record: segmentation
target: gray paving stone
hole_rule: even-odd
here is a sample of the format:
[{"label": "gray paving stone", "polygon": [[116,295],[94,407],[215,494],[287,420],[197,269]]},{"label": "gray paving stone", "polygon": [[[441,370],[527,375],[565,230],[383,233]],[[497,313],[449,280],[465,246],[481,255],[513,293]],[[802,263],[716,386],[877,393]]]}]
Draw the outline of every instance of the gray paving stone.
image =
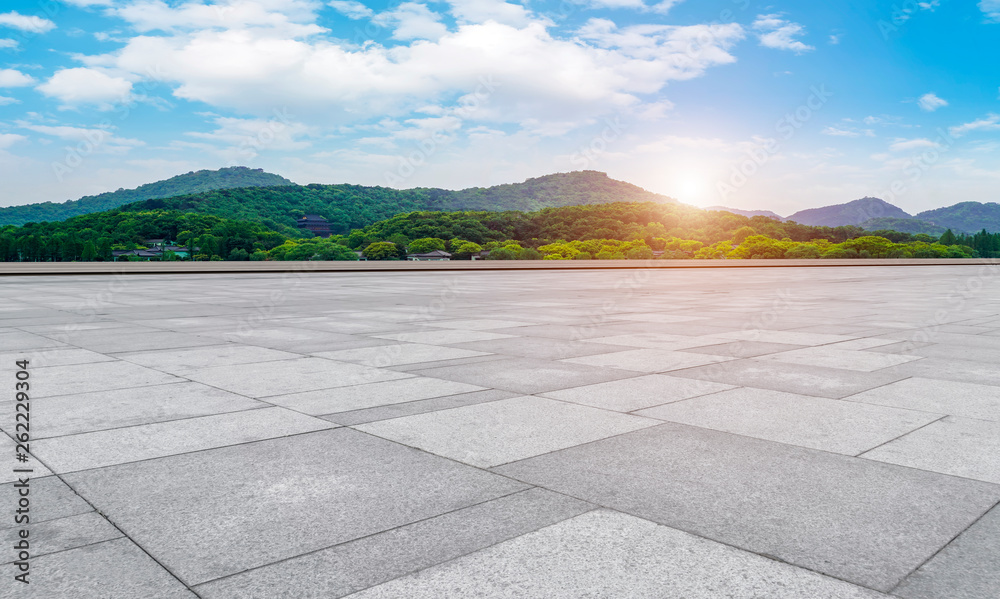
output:
[{"label": "gray paving stone", "polygon": [[371,335],[376,338],[409,343],[417,343],[433,345],[441,345],[512,338],[512,336],[484,331],[480,331],[453,329],[444,329],[446,330],[417,331],[398,333]]},{"label": "gray paving stone", "polygon": [[1000,422],[979,420],[950,416],[863,454],[863,458],[1000,484]]},{"label": "gray paving stone", "polygon": [[374,383],[269,397],[268,402],[313,415],[322,415],[370,408],[484,390],[483,387],[452,381],[416,376],[410,378]]},{"label": "gray paving stone", "polygon": [[1000,486],[682,425],[665,424],[495,468],[495,472],[684,530],[875,589],[887,591],[1000,499]]},{"label": "gray paving stone", "polygon": [[263,397],[378,382],[406,378],[413,375],[313,357],[293,360],[223,366],[185,371],[185,378],[251,397]]},{"label": "gray paving stone", "polygon": [[151,369],[123,361],[113,361],[40,368],[31,370],[31,398],[35,399],[61,395],[74,394],[118,389],[144,387],[174,382],[182,382],[183,379]]},{"label": "gray paving stone", "polygon": [[89,598],[112,599],[135,599],[139,597],[154,599],[197,599],[194,594],[130,540],[122,538],[38,557],[32,561],[30,584],[20,586],[9,597],[21,597],[33,599],[78,599]]},{"label": "gray paving stone", "polygon": [[781,331],[761,329],[743,329],[732,333],[721,333],[716,336],[731,338],[735,340],[776,343],[810,346],[818,346],[852,340],[855,336],[847,335],[835,335],[815,333],[809,333],[790,331]]},{"label": "gray paving stone", "polygon": [[148,332],[124,333],[125,329],[110,329],[108,330],[82,331],[73,333],[67,337],[70,343],[92,351],[104,353],[127,352],[183,348],[219,344],[216,340],[191,334],[159,330],[154,329]]},{"label": "gray paving stone", "polygon": [[354,363],[376,367],[383,367],[440,361],[483,356],[488,352],[473,351],[449,347],[411,343],[402,343],[376,347],[352,349],[315,353],[316,356],[338,361]]},{"label": "gray paving stone", "polygon": [[121,529],[188,584],[201,583],[429,518],[525,489],[526,485],[349,429],[342,428],[70,474],[66,480]]},{"label": "gray paving stone", "polygon": [[189,370],[211,367],[301,358],[302,356],[298,354],[249,345],[229,344],[215,345],[186,349],[163,350],[140,352],[116,353],[115,358],[173,374],[182,374]]},{"label": "gray paving stone", "polygon": [[1000,421],[1000,387],[989,385],[913,377],[846,397],[847,400],[964,417],[985,420]]},{"label": "gray paving stone", "polygon": [[566,359],[561,362],[593,366],[608,367],[632,371],[650,373],[660,373],[727,361],[735,358],[726,356],[714,355],[701,355],[684,352],[645,348]]},{"label": "gray paving stone", "polygon": [[901,367],[892,367],[869,373],[839,369],[774,362],[755,358],[685,369],[672,372],[673,376],[706,380],[740,386],[769,389],[807,395],[837,399],[900,380],[910,375],[894,370]]},{"label": "gray paving stone", "polygon": [[735,388],[731,385],[693,379],[687,379],[658,374],[654,374],[632,378],[542,393],[541,396],[621,412],[629,412]]},{"label": "gray paving stone", "polygon": [[182,382],[140,388],[122,389],[51,397],[32,402],[33,439],[39,439],[117,428],[266,407],[264,403],[198,383]]},{"label": "gray paving stone", "polygon": [[318,352],[387,345],[393,343],[386,340],[320,330],[309,330],[292,327],[254,327],[250,326],[203,333],[206,337],[241,344],[251,345],[304,354]]},{"label": "gray paving stone", "polygon": [[359,425],[356,429],[476,466],[491,467],[654,425],[656,421],[538,397],[520,397]]},{"label": "gray paving stone", "polygon": [[939,419],[941,415],[813,397],[762,389],[739,388],[638,411],[637,415],[848,455],[857,455]]},{"label": "gray paving stone", "polygon": [[[45,476],[43,477],[31,477],[29,482],[30,510],[29,516],[31,524],[38,524],[52,520],[69,517],[93,511],[89,505],[68,486],[55,476]],[[19,489],[14,486],[14,482],[0,485],[0,505],[9,506],[14,506],[18,503]],[[20,525],[14,521],[13,514],[8,518],[0,522],[0,528],[19,527]]]},{"label": "gray paving stone", "polygon": [[590,504],[540,489],[530,489],[310,554],[198,586],[196,591],[206,599],[257,599],[261,597],[296,599],[307,597],[334,599],[455,558],[578,515],[593,508]]},{"label": "gray paving stone", "polygon": [[113,361],[115,358],[87,350],[65,346],[51,348],[44,348],[25,351],[0,353],[0,364],[12,364],[16,361],[23,360],[29,360],[29,369],[53,366],[62,366],[100,362]]},{"label": "gray paving stone", "polygon": [[762,361],[769,360],[794,364],[870,372],[922,359],[920,356],[879,353],[837,348],[838,344],[827,345],[765,355],[757,358]]},{"label": "gray paving stone", "polygon": [[333,423],[276,407],[219,414],[45,439],[34,442],[32,449],[37,456],[56,472],[62,473],[101,467],[238,444],[332,428]]},{"label": "gray paving stone", "polygon": [[641,348],[656,349],[673,351],[712,346],[716,346],[720,344],[731,343],[727,338],[706,335],[696,336],[686,336],[661,333],[641,332],[635,333],[597,337],[585,339],[587,343],[594,343],[627,346],[621,349]]},{"label": "gray paving stone", "polygon": [[22,331],[14,330],[4,332],[0,333],[0,345],[5,351],[14,351],[25,352],[42,348],[66,347],[65,343],[54,340],[48,337]]},{"label": "gray paving stone", "polygon": [[481,391],[408,402],[321,416],[324,419],[347,426],[449,409],[515,397],[519,395],[513,392],[491,389]]},{"label": "gray paving stone", "polygon": [[634,377],[636,373],[613,369],[550,361],[511,358],[485,361],[467,365],[452,366],[414,370],[410,372],[416,374],[527,394],[532,394],[595,383]]},{"label": "gray paving stone", "polygon": [[[122,537],[122,533],[96,512],[92,512],[38,523],[32,523],[27,526],[32,558],[36,558],[52,553],[68,550]],[[0,533],[5,547],[12,547],[20,541],[19,528],[7,528]],[[5,565],[14,562],[16,558],[13,552],[7,552],[3,557]]]},{"label": "gray paving stone", "polygon": [[550,360],[556,360],[596,354],[621,351],[626,348],[620,346],[608,345],[579,341],[533,337],[507,337],[502,339],[453,344],[453,347],[513,356]]},{"label": "gray paving stone", "polygon": [[521,327],[533,325],[535,323],[530,322],[511,320],[505,320],[482,318],[474,318],[476,319],[454,320],[438,320],[428,324],[434,327],[453,329],[489,331],[514,327]]},{"label": "gray paving stone", "polygon": [[1000,507],[995,507],[893,590],[893,594],[908,599],[990,599],[1000,596],[1000,570],[997,566],[1000,561]]},{"label": "gray paving stone", "polygon": [[525,597],[544,597],[548,599],[577,599],[583,597],[627,599],[713,599],[723,597],[767,597],[771,599],[874,599],[885,595],[771,560],[628,515],[600,509],[576,517],[427,570],[351,595],[352,599],[382,599],[458,597],[476,597],[486,599],[521,599]]},{"label": "gray paving stone", "polygon": [[[0,484],[17,481],[25,476],[36,477],[43,477],[52,473],[48,468],[32,455],[37,451],[33,443],[29,443],[30,453],[25,454],[12,438],[6,434],[0,434],[0,465]],[[15,458],[19,455],[28,455],[28,460],[24,463]],[[4,431],[10,434],[14,434],[13,427],[5,426]],[[19,469],[31,469],[33,472],[14,472]]]},{"label": "gray paving stone", "polygon": [[751,341],[737,341],[733,342],[690,348],[677,348],[687,352],[717,355],[735,358],[747,358],[799,349],[805,346]]}]

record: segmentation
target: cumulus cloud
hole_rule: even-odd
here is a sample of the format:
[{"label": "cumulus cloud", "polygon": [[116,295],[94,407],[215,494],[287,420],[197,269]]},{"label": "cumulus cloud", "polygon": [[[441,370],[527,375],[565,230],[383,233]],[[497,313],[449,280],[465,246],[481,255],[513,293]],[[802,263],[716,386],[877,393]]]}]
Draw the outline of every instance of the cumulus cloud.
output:
[{"label": "cumulus cloud", "polygon": [[798,37],[805,34],[805,28],[799,24],[785,20],[778,14],[770,14],[768,15],[759,15],[753,24],[753,28],[759,32],[758,37],[762,46],[770,48],[793,51],[798,54],[816,49],[796,39]]},{"label": "cumulus cloud", "polygon": [[6,149],[16,143],[27,139],[25,136],[17,134],[0,133],[0,150]]},{"label": "cumulus cloud", "polygon": [[[158,79],[174,86],[174,96],[259,116],[268,114],[274,107],[285,108],[307,122],[331,124],[363,121],[379,115],[401,115],[426,104],[450,104],[475,92],[481,106],[474,119],[516,122],[529,118],[577,119],[640,105],[640,95],[658,92],[670,81],[699,77],[710,67],[736,61],[728,49],[745,34],[737,24],[684,26],[642,25],[620,28],[610,21],[591,21],[570,39],[554,38],[545,22],[530,20],[523,26],[509,24],[529,18],[524,7],[493,0],[453,0],[451,10],[483,19],[506,11],[507,23],[496,20],[461,25],[433,40],[389,47],[373,44],[358,48],[323,38],[294,38],[274,32],[285,25],[279,20],[261,18],[257,21],[278,23],[272,27],[175,31],[172,35],[136,36],[117,52],[82,59],[91,67],[109,69],[139,77],[156,68]],[[165,16],[165,22],[180,22],[180,16]]]},{"label": "cumulus cloud", "polygon": [[35,81],[32,77],[17,70],[13,69],[0,69],[0,87],[21,87],[33,84]]},{"label": "cumulus cloud", "polygon": [[990,114],[985,117],[975,121],[950,128],[949,133],[955,137],[959,137],[973,131],[989,131],[1000,130],[1000,114]]},{"label": "cumulus cloud", "polygon": [[36,88],[45,95],[59,100],[67,107],[88,104],[106,108],[111,106],[113,102],[128,100],[133,84],[124,78],[109,75],[100,70],[89,68],[69,68],[59,70],[47,81]]},{"label": "cumulus cloud", "polygon": [[21,103],[15,98],[4,96],[0,96],[0,106],[3,106],[7,105]]},{"label": "cumulus cloud", "polygon": [[393,28],[393,38],[401,40],[427,39],[436,40],[447,33],[447,28],[440,20],[440,15],[431,11],[426,5],[414,2],[406,2],[397,6],[394,10],[382,13],[372,19],[375,23]]},{"label": "cumulus cloud", "polygon": [[861,135],[859,132],[848,130],[836,128],[836,127],[829,126],[820,132],[823,134],[828,136],[847,137],[852,137],[850,138],[858,137]]},{"label": "cumulus cloud", "polygon": [[120,154],[125,153],[137,147],[145,145],[141,140],[119,137],[114,131],[104,128],[87,128],[63,125],[41,125],[24,122],[17,122],[18,127],[69,142],[89,144],[95,153],[114,154]]},{"label": "cumulus cloud", "polygon": [[204,4],[188,3],[172,6],[160,0],[139,0],[118,8],[111,9],[111,13],[123,19],[139,32],[164,31],[193,31],[213,29],[224,30],[256,29],[269,32],[273,36],[303,37],[324,32],[327,30],[315,24],[315,3],[308,0],[223,0],[216,4]]},{"label": "cumulus cloud", "polygon": [[918,105],[923,111],[932,112],[948,105],[947,101],[939,97],[933,93],[927,93],[918,99]]},{"label": "cumulus cloud", "polygon": [[23,15],[15,11],[7,13],[0,13],[0,27],[8,27],[31,33],[44,33],[53,29],[57,26],[51,21],[37,16]]},{"label": "cumulus cloud", "polygon": [[355,20],[370,17],[374,15],[374,11],[357,0],[332,0],[328,2],[331,7],[347,17]]},{"label": "cumulus cloud", "polygon": [[981,0],[978,5],[985,16],[988,22],[996,23],[1000,23],[1000,0]]},{"label": "cumulus cloud", "polygon": [[890,150],[894,152],[900,152],[923,149],[930,148],[939,148],[940,144],[928,139],[920,138],[918,139],[896,139],[890,146]]},{"label": "cumulus cloud", "polygon": [[0,48],[14,48],[18,46],[18,42],[13,39],[4,38],[0,38]]}]

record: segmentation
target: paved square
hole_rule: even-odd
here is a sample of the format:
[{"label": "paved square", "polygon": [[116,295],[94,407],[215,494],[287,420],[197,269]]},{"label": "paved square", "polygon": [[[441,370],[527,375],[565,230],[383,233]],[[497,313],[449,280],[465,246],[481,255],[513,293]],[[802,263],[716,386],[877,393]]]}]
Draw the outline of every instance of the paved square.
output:
[{"label": "paved square", "polygon": [[[15,360],[29,360],[32,455],[17,463],[14,396],[0,397],[1,504],[13,507],[20,498],[17,467],[30,466],[32,584],[20,589],[0,582],[0,597],[135,599],[139,597],[226,599],[501,599],[717,599],[723,597],[794,599],[995,599],[1000,596],[1000,373],[1000,278],[978,266],[945,266],[600,270],[272,273],[123,276],[58,276],[6,277],[0,287],[0,355],[9,384]],[[0,541],[11,548],[20,525],[0,523]],[[104,300],[98,313],[83,308],[98,295]],[[949,302],[972,279],[982,284]],[[12,569],[10,549],[0,562]]]}]

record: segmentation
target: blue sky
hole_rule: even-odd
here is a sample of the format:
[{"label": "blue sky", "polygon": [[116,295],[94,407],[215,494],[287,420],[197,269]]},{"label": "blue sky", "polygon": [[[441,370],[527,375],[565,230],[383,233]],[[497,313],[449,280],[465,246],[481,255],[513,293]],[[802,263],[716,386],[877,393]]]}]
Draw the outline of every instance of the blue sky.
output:
[{"label": "blue sky", "polygon": [[244,164],[284,175],[296,182],[459,188],[514,182],[554,172],[594,169],[692,204],[771,209],[782,214],[871,195],[882,197],[912,213],[964,201],[1000,201],[1000,0],[757,2],[747,0],[448,0],[443,1],[271,0],[7,0],[0,12],[0,205],[67,200],[202,169]]}]

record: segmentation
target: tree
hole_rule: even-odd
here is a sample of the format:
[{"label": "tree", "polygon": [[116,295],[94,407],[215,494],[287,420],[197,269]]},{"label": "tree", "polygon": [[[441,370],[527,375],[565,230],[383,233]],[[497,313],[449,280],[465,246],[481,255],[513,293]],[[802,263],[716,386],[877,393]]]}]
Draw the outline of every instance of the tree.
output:
[{"label": "tree", "polygon": [[397,248],[395,243],[389,242],[376,242],[367,246],[363,251],[363,255],[370,260],[393,260],[398,258]]},{"label": "tree", "polygon": [[424,253],[428,253],[437,250],[444,251],[446,243],[444,239],[429,237],[417,239],[409,243],[408,252],[417,254]]},{"label": "tree", "polygon": [[241,248],[236,248],[231,251],[229,255],[228,260],[233,261],[246,261],[250,259],[249,253],[245,250]]},{"label": "tree", "polygon": [[97,251],[95,245],[92,241],[88,241],[84,243],[81,255],[81,261],[95,261],[97,257]]},{"label": "tree", "polygon": [[947,246],[955,245],[957,242],[955,235],[949,227],[941,236],[939,240],[940,244]]},{"label": "tree", "polygon": [[477,254],[483,249],[480,245],[473,242],[469,242],[467,241],[453,248],[452,257],[453,259],[462,260],[469,260],[473,254]]},{"label": "tree", "polygon": [[732,236],[731,240],[733,244],[740,244],[749,237],[757,235],[757,231],[749,226],[743,226],[735,231]]}]

